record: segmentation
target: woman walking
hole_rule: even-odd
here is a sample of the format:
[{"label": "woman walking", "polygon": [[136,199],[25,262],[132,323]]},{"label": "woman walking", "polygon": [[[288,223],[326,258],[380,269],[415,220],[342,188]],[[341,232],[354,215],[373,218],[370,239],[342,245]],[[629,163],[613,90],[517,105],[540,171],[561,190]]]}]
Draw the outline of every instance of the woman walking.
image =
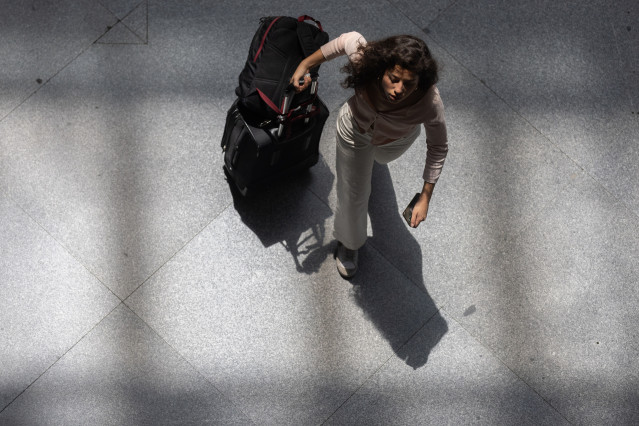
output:
[{"label": "woman walking", "polygon": [[448,150],[443,104],[435,84],[438,80],[437,65],[425,43],[419,38],[408,35],[393,36],[379,41],[367,42],[358,32],[348,32],[332,40],[301,62],[291,80],[298,91],[306,89],[310,83],[310,69],[326,61],[347,55],[350,61],[343,69],[348,74],[342,86],[353,89],[355,93],[341,108],[337,120],[336,178],[337,206],[335,214],[334,236],[337,240],[336,263],[339,274],[346,279],[352,277],[358,270],[358,249],[366,242],[368,204],[371,188],[373,161],[385,164],[401,156],[419,136],[421,124],[425,128],[427,149],[420,197],[413,210],[410,226],[415,228],[426,219],[429,205],[435,184],[439,178]]}]

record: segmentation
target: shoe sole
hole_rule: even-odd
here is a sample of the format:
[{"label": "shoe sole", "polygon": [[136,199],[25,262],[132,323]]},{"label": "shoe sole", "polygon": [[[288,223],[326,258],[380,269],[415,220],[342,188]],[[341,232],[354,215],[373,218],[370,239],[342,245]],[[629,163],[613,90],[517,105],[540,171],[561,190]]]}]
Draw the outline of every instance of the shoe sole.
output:
[{"label": "shoe sole", "polygon": [[[346,272],[342,272],[339,265],[341,264],[337,257],[337,247],[334,252],[334,258],[336,262],[336,268],[340,276],[344,279],[349,280],[357,273],[358,269],[357,267],[354,271],[350,273]],[[342,269],[347,270],[345,269],[342,264]]]}]

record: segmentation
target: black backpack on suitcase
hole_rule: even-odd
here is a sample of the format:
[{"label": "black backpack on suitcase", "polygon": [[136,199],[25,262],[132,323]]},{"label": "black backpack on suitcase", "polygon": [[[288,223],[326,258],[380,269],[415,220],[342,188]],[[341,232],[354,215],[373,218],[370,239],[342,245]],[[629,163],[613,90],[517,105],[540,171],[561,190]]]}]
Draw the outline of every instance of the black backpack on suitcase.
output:
[{"label": "black backpack on suitcase", "polygon": [[[248,56],[244,68],[239,76],[239,84],[235,91],[239,99],[239,103],[242,108],[264,118],[275,119],[277,115],[282,114],[284,96],[291,77],[301,60],[315,52],[319,47],[328,42],[328,34],[324,32],[320,22],[306,15],[298,18],[287,17],[283,16],[262,18],[250,46]],[[295,109],[299,105],[311,101],[311,95],[306,91],[295,96],[291,109]],[[320,66],[311,70],[311,74],[316,74]],[[311,20],[315,25],[306,22]]]},{"label": "black backpack on suitcase", "polygon": [[224,132],[221,144],[224,152],[224,171],[228,177],[245,196],[250,190],[264,186],[281,177],[310,167],[317,163],[319,156],[319,142],[322,130],[329,113],[327,108],[317,95],[318,67],[312,70],[312,83],[310,88],[298,94],[293,89],[289,82],[292,75],[301,60],[315,51],[328,40],[328,36],[316,20],[317,27],[304,22],[312,18],[304,16],[297,19],[288,17],[263,18],[252,42],[244,69],[239,77],[239,85],[236,90],[238,98],[228,111]]}]

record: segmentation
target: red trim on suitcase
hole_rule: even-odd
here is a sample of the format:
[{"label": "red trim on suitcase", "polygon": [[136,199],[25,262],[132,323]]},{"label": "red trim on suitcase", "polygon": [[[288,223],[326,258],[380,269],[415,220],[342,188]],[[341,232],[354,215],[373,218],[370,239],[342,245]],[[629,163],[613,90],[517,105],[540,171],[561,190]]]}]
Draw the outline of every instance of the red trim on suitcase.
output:
[{"label": "red trim on suitcase", "polygon": [[263,48],[266,40],[266,38],[271,29],[276,22],[276,21],[280,19],[280,17],[276,17],[271,23],[265,33],[263,37],[259,48],[253,60],[256,63],[257,59]]}]

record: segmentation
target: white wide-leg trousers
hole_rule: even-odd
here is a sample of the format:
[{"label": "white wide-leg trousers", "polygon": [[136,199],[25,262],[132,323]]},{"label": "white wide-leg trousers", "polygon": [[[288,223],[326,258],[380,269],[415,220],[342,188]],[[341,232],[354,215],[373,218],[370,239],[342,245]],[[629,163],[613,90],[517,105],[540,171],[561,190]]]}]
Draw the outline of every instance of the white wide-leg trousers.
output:
[{"label": "white wide-leg trousers", "polygon": [[368,202],[371,191],[371,182],[373,165],[374,161],[385,164],[401,156],[412,144],[420,134],[420,127],[415,125],[415,130],[409,135],[385,145],[375,145],[371,144],[372,130],[362,134],[353,119],[349,105],[345,103],[340,110],[337,120],[336,153],[336,178],[337,208],[335,214],[334,231],[333,236],[349,249],[358,249],[365,243],[367,236]]}]

